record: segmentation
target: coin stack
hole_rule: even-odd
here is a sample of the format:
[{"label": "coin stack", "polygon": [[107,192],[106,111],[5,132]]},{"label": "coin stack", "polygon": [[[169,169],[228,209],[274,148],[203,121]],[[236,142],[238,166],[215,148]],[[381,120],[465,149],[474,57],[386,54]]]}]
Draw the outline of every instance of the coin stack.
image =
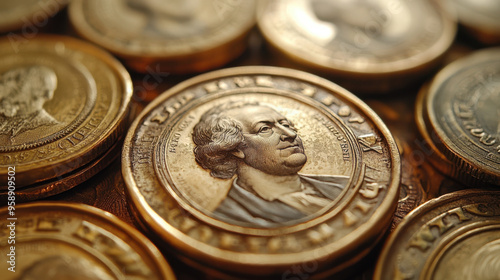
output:
[{"label": "coin stack", "polygon": [[5,22],[0,25],[0,125],[0,257],[2,278],[16,279],[320,279],[498,279],[500,155],[499,115],[500,53],[499,48],[477,49],[498,44],[498,1],[378,0],[271,0],[267,1],[215,0],[160,1],[156,0],[58,0],[30,1],[0,5]]},{"label": "coin stack", "polygon": [[106,166],[115,158],[121,148],[120,142],[126,129],[126,118],[132,91],[130,76],[121,64],[112,56],[88,43],[68,37],[45,35],[41,35],[20,45],[14,47],[9,39],[5,38],[0,42],[1,72],[0,84],[2,89],[0,136],[0,179],[2,183],[0,195],[6,198],[8,191],[7,185],[8,167],[15,166],[16,174],[17,197],[18,201],[34,200],[62,192],[88,179]]}]

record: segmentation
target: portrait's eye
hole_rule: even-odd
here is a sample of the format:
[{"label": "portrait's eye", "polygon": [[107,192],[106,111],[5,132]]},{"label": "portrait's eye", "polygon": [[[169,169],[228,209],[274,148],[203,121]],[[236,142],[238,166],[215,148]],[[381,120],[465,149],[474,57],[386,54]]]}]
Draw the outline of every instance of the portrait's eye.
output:
[{"label": "portrait's eye", "polygon": [[261,133],[267,133],[272,132],[272,128],[271,127],[266,125],[267,126],[262,126],[259,130],[258,132]]}]

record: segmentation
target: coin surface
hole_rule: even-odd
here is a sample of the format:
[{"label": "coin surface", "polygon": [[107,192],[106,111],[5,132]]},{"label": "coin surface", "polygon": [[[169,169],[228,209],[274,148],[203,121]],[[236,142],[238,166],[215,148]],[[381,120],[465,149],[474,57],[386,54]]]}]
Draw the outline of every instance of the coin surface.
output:
[{"label": "coin surface", "polygon": [[313,275],[327,269],[339,270],[362,258],[389,226],[397,203],[400,178],[400,161],[396,145],[387,128],[371,109],[343,88],[316,76],[295,70],[269,67],[240,67],[211,72],[183,82],[155,99],[134,122],[127,135],[122,156],[122,169],[131,203],[146,226],[168,243],[171,250],[203,266],[248,277],[259,275],[282,273],[293,275],[292,267],[298,265]]},{"label": "coin surface", "polygon": [[459,21],[468,31],[468,33],[479,41],[485,44],[496,44],[500,43],[500,20],[497,18],[500,13],[500,2],[493,0],[480,1],[466,0],[454,0],[449,2],[452,3],[457,12]]},{"label": "coin surface", "polygon": [[22,0],[18,1],[1,1],[0,6],[0,32],[5,32],[20,29],[25,26],[28,31],[29,39],[32,36],[33,28],[37,29],[44,27],[47,23],[49,18],[53,16],[68,3],[68,0]]},{"label": "coin surface", "polygon": [[382,92],[402,87],[415,81],[435,66],[439,59],[450,46],[455,36],[456,24],[450,17],[442,11],[437,1],[410,1],[388,0],[366,1],[296,0],[275,0],[262,2],[266,5],[258,9],[258,24],[263,35],[270,44],[290,59],[311,69],[335,76],[340,84],[358,91],[369,92]]},{"label": "coin surface", "polygon": [[438,198],[430,200],[405,217],[396,230],[388,239],[380,256],[375,271],[374,279],[496,279],[500,273],[498,263],[500,255],[500,207],[498,203],[500,196],[499,192],[474,190],[472,191],[462,191],[444,195]]},{"label": "coin surface", "polygon": [[15,185],[19,188],[66,174],[94,160],[110,148],[124,132],[126,124],[125,120],[132,92],[130,77],[122,65],[109,54],[90,44],[67,37],[41,35],[36,38],[16,45],[6,38],[0,41],[0,181],[5,182],[7,167],[15,166],[17,176]]},{"label": "coin surface", "polygon": [[124,59],[130,67],[137,71],[149,73],[158,69],[175,73],[201,72],[221,66],[241,54],[246,47],[246,36],[255,23],[255,1],[213,0],[206,1],[194,0],[159,1],[155,0],[140,1],[142,0],[82,1],[78,0],[71,3],[69,9],[70,20],[78,33],[83,37],[109,50]]},{"label": "coin surface", "polygon": [[[0,246],[2,265],[4,270],[2,279],[36,279],[40,280],[47,279],[102,279],[153,279],[164,280],[175,279],[170,267],[158,249],[138,231],[109,213],[87,205],[74,203],[48,202],[36,202],[17,206],[15,210],[15,219],[8,215],[8,207],[3,207],[0,211],[1,222],[0,239]],[[14,267],[15,272],[7,271],[7,267]],[[13,231],[15,236],[9,239]]]},{"label": "coin surface", "polygon": [[433,144],[435,150],[447,165],[444,169],[451,176],[467,184],[480,186],[485,183],[500,185],[500,91],[500,48],[494,48],[476,52],[452,63],[438,73],[430,85],[427,93],[423,98],[423,108],[416,111],[423,111],[422,116],[426,128],[421,130],[426,130],[432,137],[428,142]]}]

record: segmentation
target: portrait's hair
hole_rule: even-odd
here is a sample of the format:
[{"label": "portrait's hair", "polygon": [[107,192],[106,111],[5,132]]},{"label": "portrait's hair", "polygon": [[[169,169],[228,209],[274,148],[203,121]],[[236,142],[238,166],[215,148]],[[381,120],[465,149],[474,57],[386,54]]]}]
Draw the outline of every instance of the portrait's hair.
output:
[{"label": "portrait's hair", "polygon": [[54,90],[56,89],[57,83],[57,77],[53,70],[47,67],[41,66],[30,66],[24,67],[16,68],[7,72],[0,76],[0,114],[10,117],[14,116],[18,113],[19,107],[12,100],[15,98],[31,105],[30,101],[42,99],[48,100],[52,99]]},{"label": "portrait's hair", "polygon": [[500,239],[497,239],[486,244],[480,247],[470,258],[464,268],[463,274],[466,280],[472,280],[481,279],[488,280],[499,279],[500,275]]},{"label": "portrait's hair", "polygon": [[237,163],[240,160],[231,153],[244,141],[241,124],[237,121],[225,115],[224,112],[228,110],[241,108],[248,106],[262,106],[256,102],[229,102],[212,108],[203,114],[193,130],[192,138],[195,145],[194,152],[196,161],[202,168],[210,170],[210,175],[216,178],[227,179],[233,177],[237,170]]}]

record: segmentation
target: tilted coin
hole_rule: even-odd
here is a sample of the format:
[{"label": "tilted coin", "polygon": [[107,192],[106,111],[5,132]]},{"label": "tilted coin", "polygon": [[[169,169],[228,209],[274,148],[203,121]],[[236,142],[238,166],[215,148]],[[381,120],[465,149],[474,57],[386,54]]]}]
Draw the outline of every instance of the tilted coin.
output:
[{"label": "tilted coin", "polygon": [[274,0],[272,1],[263,1],[263,6],[258,9],[258,24],[263,35],[272,46],[291,60],[320,73],[334,76],[339,84],[353,90],[367,92],[383,92],[400,88],[417,81],[430,70],[434,68],[451,44],[455,36],[456,24],[452,17],[444,12],[436,0],[415,1],[384,0],[370,1],[303,0]]},{"label": "tilted coin", "polygon": [[498,202],[500,198],[500,192],[475,190],[473,191],[462,191],[444,195],[436,199],[430,200],[406,216],[387,241],[377,263],[374,279],[433,279],[437,280],[444,279],[497,279],[500,274],[500,269],[498,265],[500,258],[500,206]]},{"label": "tilted coin", "polygon": [[343,88],[316,76],[291,69],[255,66],[226,69],[205,74],[181,83],[158,97],[141,114],[132,125],[126,138],[122,158],[122,170],[132,205],[147,227],[166,242],[170,250],[189,262],[240,277],[282,274],[291,276],[300,272],[317,275],[336,272],[362,259],[389,227],[397,202],[400,177],[400,161],[396,145],[387,128],[371,109]]},{"label": "tilted coin", "polygon": [[61,176],[87,164],[105,153],[119,138],[125,130],[127,112],[132,90],[130,77],[122,65],[108,53],[90,44],[68,37],[44,35],[15,46],[6,37],[0,42],[0,181],[5,187],[8,167],[16,167],[16,184],[18,188]]},{"label": "tilted coin", "polygon": [[460,23],[465,27],[469,34],[479,41],[485,44],[496,44],[500,43],[500,22],[499,18],[500,10],[500,2],[493,0],[480,1],[466,0],[454,0],[449,2],[452,3],[457,12]]},{"label": "tilted coin", "polygon": [[138,231],[109,213],[88,205],[73,203],[47,202],[37,202],[17,206],[15,210],[15,217],[9,215],[7,207],[0,209],[1,224],[0,235],[0,247],[2,267],[2,279],[8,280],[21,279],[25,280],[34,279],[40,280],[49,279],[101,280],[114,279],[147,279],[170,280],[175,278],[170,267],[158,249]]},{"label": "tilted coin", "polygon": [[[0,1],[0,32],[5,32],[19,29],[31,39],[35,34],[32,33],[47,25],[49,19],[68,3],[68,0],[20,0],[16,1]],[[10,34],[11,38],[18,40],[21,35]],[[26,40],[29,38],[21,38]]]},{"label": "tilted coin", "polygon": [[83,37],[109,50],[124,59],[129,66],[136,71],[148,73],[159,71],[167,71],[173,73],[180,73],[201,72],[221,66],[230,61],[242,53],[246,47],[246,37],[255,23],[255,2],[251,0],[240,1],[228,0],[182,0],[170,1],[148,0],[119,0],[103,1],[93,0],[89,1],[78,0],[71,3],[69,9],[70,20],[78,33]]},{"label": "tilted coin", "polygon": [[431,144],[445,166],[443,170],[451,176],[469,185],[480,186],[487,184],[500,185],[500,90],[500,48],[494,48],[476,52],[452,63],[438,73],[430,85],[427,94],[423,93],[423,109],[416,108],[422,115],[422,120],[417,122],[426,126],[420,131],[426,131],[430,136],[427,142]]}]

